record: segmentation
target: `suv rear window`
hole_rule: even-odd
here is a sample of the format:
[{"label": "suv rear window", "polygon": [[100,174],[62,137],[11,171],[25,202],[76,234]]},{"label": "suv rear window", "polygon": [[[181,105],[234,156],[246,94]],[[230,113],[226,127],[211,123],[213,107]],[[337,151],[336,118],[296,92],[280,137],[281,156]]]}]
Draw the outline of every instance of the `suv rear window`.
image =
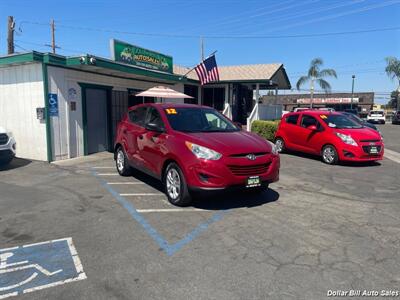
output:
[{"label": "suv rear window", "polygon": [[292,124],[296,125],[299,117],[299,114],[293,114],[295,115],[291,115],[287,117],[286,118],[286,123]]}]

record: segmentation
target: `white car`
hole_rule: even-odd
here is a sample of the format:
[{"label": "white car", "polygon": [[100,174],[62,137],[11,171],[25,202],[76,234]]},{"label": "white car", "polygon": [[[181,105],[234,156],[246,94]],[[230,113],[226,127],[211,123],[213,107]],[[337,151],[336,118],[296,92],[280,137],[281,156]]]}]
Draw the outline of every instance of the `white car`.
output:
[{"label": "white car", "polygon": [[371,123],[378,123],[385,124],[385,112],[382,110],[372,110],[374,111],[370,111],[367,117],[367,121]]},{"label": "white car", "polygon": [[0,127],[0,165],[5,165],[11,162],[11,160],[15,157],[16,153],[16,143],[14,138],[11,132],[7,132],[3,127]]}]

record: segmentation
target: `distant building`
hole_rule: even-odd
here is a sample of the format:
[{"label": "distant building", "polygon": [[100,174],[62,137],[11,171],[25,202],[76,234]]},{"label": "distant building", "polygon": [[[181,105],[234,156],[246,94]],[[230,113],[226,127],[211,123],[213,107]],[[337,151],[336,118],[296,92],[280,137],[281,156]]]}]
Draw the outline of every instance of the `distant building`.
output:
[{"label": "distant building", "polygon": [[[357,109],[361,115],[366,115],[373,108],[374,102],[374,92],[361,92],[359,93],[354,93],[352,98],[352,93],[324,93],[314,94],[313,99],[313,107],[318,108],[323,108],[328,107],[333,108],[338,111],[342,111],[349,108]],[[291,111],[297,107],[310,107],[310,94],[288,94],[284,95],[265,95],[261,98],[264,104],[282,104],[284,110]]]}]

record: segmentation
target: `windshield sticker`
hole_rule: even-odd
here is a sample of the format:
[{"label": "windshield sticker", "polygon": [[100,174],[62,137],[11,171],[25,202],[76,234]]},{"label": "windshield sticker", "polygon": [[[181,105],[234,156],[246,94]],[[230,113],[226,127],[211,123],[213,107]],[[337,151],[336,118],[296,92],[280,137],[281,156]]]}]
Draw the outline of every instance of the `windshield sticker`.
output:
[{"label": "windshield sticker", "polygon": [[169,114],[177,114],[177,112],[175,108],[168,108],[170,109],[165,109],[166,113]]},{"label": "windshield sticker", "polygon": [[327,119],[327,116],[325,115],[320,115],[320,118],[323,119]]},{"label": "windshield sticker", "polygon": [[328,126],[334,128],[336,127],[336,124],[330,123],[329,122]]}]

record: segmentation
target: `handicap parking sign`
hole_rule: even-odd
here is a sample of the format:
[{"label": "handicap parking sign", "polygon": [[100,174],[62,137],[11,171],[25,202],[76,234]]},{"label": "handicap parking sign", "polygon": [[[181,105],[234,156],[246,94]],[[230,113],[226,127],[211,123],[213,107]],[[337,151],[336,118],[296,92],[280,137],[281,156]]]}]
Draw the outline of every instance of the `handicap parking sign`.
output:
[{"label": "handicap parking sign", "polygon": [[83,268],[71,238],[61,239],[27,245],[4,249],[0,249],[0,299],[30,292],[41,289],[63,284],[74,281],[86,279]]}]

